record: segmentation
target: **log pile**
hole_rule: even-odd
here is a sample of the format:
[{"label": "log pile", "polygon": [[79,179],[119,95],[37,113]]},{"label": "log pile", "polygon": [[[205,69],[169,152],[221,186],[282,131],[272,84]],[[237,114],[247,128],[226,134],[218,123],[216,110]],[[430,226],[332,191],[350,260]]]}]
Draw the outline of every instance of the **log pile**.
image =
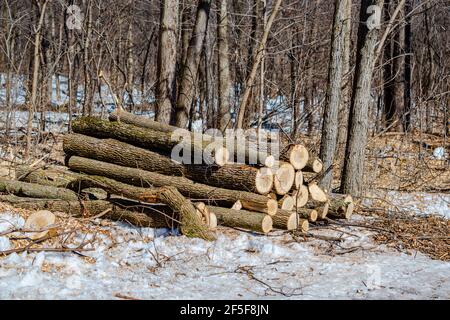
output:
[{"label": "log pile", "polygon": [[[214,240],[214,230],[218,225],[233,228],[248,230],[265,234],[275,229],[308,231],[309,224],[325,218],[350,219],[354,206],[352,196],[328,194],[317,185],[316,181],[306,181],[305,177],[323,171],[323,162],[311,155],[305,147],[299,144],[291,144],[282,147],[277,155],[240,143],[228,143],[232,137],[216,140],[204,133],[200,140],[194,133],[184,130],[179,134],[180,129],[122,111],[110,114],[109,121],[91,117],[78,118],[73,124],[73,133],[64,136],[63,147],[66,156],[65,167],[35,168],[23,166],[16,169],[16,181],[0,180],[0,200],[24,209],[58,211],[82,217],[98,217],[123,220],[139,226],[178,228],[185,236]],[[182,151],[182,158],[193,160],[195,164],[185,164],[172,160],[173,150]],[[252,164],[238,163],[238,159],[253,160]],[[99,190],[107,194],[102,199],[93,190]],[[184,154],[186,150],[192,150],[191,154]],[[205,161],[198,163],[198,156]]]}]

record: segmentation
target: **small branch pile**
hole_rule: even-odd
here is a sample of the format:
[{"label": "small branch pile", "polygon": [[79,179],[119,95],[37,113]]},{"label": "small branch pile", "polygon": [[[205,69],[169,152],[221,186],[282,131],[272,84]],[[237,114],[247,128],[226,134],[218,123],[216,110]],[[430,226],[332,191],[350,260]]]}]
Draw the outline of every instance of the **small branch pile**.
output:
[{"label": "small branch pile", "polygon": [[[230,150],[226,139],[211,146],[211,136],[204,135],[199,142],[190,131],[191,139],[173,139],[178,128],[163,124],[122,111],[115,111],[107,121],[91,117],[80,118],[73,123],[73,133],[64,137],[63,148],[66,155],[66,167],[35,168],[19,167],[16,171],[17,181],[0,180],[0,192],[7,195],[0,196],[0,200],[25,209],[65,212],[75,216],[108,218],[118,220],[125,220],[138,226],[179,228],[185,236],[214,240],[213,230],[219,225],[265,233],[270,232],[273,228],[288,230],[298,229],[307,233],[309,223],[327,217],[349,219],[352,213],[354,204],[351,196],[339,195],[327,195],[314,181],[314,176],[323,170],[322,162],[309,154],[303,145],[285,145],[278,156],[241,143],[232,143],[234,150]],[[172,161],[170,154],[180,146],[193,151],[192,158],[209,153],[213,163],[185,165]],[[255,166],[235,162],[241,158],[258,160]],[[306,182],[306,175],[313,176]],[[232,153],[236,158],[230,160]]]}]

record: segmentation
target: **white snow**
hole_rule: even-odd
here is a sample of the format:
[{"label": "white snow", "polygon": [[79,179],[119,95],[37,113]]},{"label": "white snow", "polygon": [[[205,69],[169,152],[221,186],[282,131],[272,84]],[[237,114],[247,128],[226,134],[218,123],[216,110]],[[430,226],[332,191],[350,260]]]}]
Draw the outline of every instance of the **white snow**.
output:
[{"label": "white snow", "polygon": [[376,201],[383,205],[388,205],[392,214],[399,211],[422,215],[438,215],[446,218],[450,218],[450,194],[446,193],[409,192],[404,192],[389,190],[372,190],[366,199],[364,199],[363,204],[369,206],[373,204]]},{"label": "white snow", "polygon": [[[330,243],[317,240],[299,243],[292,241],[291,236],[276,233],[269,237],[234,231],[219,232],[217,241],[211,242],[179,236],[170,236],[167,229],[136,228],[122,223],[112,223],[104,229],[112,231],[113,238],[98,233],[95,250],[81,253],[95,261],[70,253],[52,253],[48,252],[12,254],[0,259],[0,299],[112,299],[118,294],[141,299],[311,299],[420,299],[450,299],[450,263],[434,260],[413,251],[411,256],[373,243],[369,239],[367,231],[349,229],[355,236],[339,233],[345,240],[333,251],[329,251]],[[9,213],[0,214],[0,218],[21,221],[17,215]],[[352,252],[341,254],[348,248],[360,248]]]}]

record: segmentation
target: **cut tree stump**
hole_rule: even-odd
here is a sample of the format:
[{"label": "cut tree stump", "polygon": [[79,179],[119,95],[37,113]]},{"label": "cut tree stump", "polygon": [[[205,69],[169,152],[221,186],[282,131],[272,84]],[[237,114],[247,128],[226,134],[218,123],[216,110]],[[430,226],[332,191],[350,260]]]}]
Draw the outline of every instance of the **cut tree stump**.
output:
[{"label": "cut tree stump", "polygon": [[217,203],[231,207],[236,201],[240,200],[244,208],[266,213],[273,216],[277,210],[277,201],[269,198],[266,196],[247,192],[214,187],[194,182],[184,177],[167,176],[156,173],[133,168],[124,167],[96,160],[84,158],[76,156],[71,156],[68,161],[69,168],[75,171],[93,175],[103,176],[135,186],[151,187],[172,186],[176,187],[184,196],[194,199],[199,199],[204,202]]},{"label": "cut tree stump", "polygon": [[46,186],[37,184],[18,181],[7,180],[3,178],[0,178],[0,192],[4,193],[33,198],[53,199],[70,200],[78,200],[78,195],[74,192],[70,190],[62,188],[51,186]]},{"label": "cut tree stump", "polygon": [[222,166],[200,164],[184,165],[174,162],[167,156],[112,139],[99,139],[79,134],[73,134],[64,136],[64,142],[63,147],[66,154],[94,159],[123,166],[136,168],[167,175],[184,176],[192,180],[204,183],[213,186],[236,190],[241,190],[263,194],[267,194],[272,189],[273,183],[273,175],[271,170],[267,168],[255,168],[247,165],[229,164]]},{"label": "cut tree stump", "polygon": [[249,230],[258,232],[267,233],[271,231],[273,226],[273,221],[271,216],[262,213],[243,210],[236,210],[225,208],[210,206],[208,206],[209,210],[215,214],[217,218],[219,225],[236,228],[241,228]]}]

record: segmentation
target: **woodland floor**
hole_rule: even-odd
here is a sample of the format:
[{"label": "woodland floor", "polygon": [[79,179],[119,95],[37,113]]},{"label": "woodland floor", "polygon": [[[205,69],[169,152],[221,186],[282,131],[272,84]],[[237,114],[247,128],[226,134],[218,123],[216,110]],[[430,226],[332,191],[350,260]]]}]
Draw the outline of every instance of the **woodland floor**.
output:
[{"label": "woodland floor", "polygon": [[[433,154],[438,138],[433,136],[418,137],[413,135],[406,138],[395,134],[387,134],[370,140],[366,167],[367,193],[359,202],[356,215],[342,224],[326,222],[311,226],[312,238],[291,233],[275,232],[267,237],[231,229],[219,229],[217,241],[211,242],[171,235],[170,230],[133,227],[124,222],[108,222],[97,220],[76,220],[65,216],[64,229],[73,230],[66,244],[75,248],[80,242],[92,241],[92,251],[60,252],[14,253],[0,259],[0,298],[67,299],[181,299],[251,299],[277,298],[284,299],[450,299],[450,173],[448,160],[437,159]],[[59,164],[64,163],[59,136],[50,136],[35,149],[35,161]],[[14,225],[20,227],[30,212],[19,210],[0,204],[0,234]],[[20,143],[3,152],[0,176],[13,176],[14,154],[18,154]],[[23,243],[10,237],[0,236],[0,251],[20,247]],[[56,239],[47,241],[39,246],[50,248],[56,245]]]}]

